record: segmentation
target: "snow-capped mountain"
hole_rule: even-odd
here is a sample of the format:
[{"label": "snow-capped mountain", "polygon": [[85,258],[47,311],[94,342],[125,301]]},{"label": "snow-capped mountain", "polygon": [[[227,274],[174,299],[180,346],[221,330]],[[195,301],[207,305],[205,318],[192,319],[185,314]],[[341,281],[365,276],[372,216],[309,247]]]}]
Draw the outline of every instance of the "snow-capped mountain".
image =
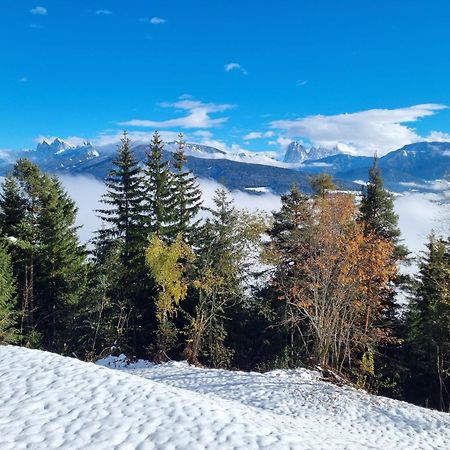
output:
[{"label": "snow-capped mountain", "polygon": [[35,151],[41,154],[46,154],[53,155],[61,153],[66,150],[74,147],[59,138],[55,138],[51,143],[44,139],[41,143],[38,144]]},{"label": "snow-capped mountain", "polygon": [[[185,155],[202,158],[222,158],[226,157],[226,152],[223,151],[211,146],[193,143],[185,143]],[[175,141],[165,143],[165,150],[171,152],[175,152],[178,145]]]},{"label": "snow-capped mountain", "polygon": [[[309,190],[308,175],[323,172],[333,175],[338,184],[347,189],[356,189],[355,180],[366,180],[373,158],[362,156],[354,156],[343,153],[336,147],[331,149],[311,147],[307,149],[302,143],[294,141],[289,145],[283,161],[276,159],[276,155],[270,152],[251,152],[247,151],[229,152],[206,145],[194,143],[186,143],[187,166],[199,177],[214,179],[225,184],[229,189],[250,189],[263,187],[275,193],[284,193],[295,183],[304,190]],[[435,180],[450,180],[450,143],[442,142],[421,142],[408,145],[381,157],[379,162],[386,184],[390,189],[399,191],[412,188],[413,183],[415,189],[427,191],[431,189]],[[65,173],[88,174],[103,179],[111,168],[117,145],[113,145],[98,147],[89,142],[74,146],[57,138],[50,142],[45,140],[39,143],[35,149],[18,152],[1,152],[0,157],[0,175],[6,174],[16,159],[26,157],[40,166],[43,170],[53,173]],[[133,146],[137,160],[144,161],[148,147],[148,143]],[[170,160],[170,155],[177,147],[175,142],[167,142],[165,146],[165,158]]]},{"label": "snow-capped mountain", "polygon": [[288,146],[284,158],[285,163],[295,164],[299,164],[309,160],[318,160],[330,156],[341,153],[340,149],[336,146],[330,149],[322,147],[311,147],[307,149],[302,143],[297,141],[292,141]]},{"label": "snow-capped mountain", "polygon": [[52,142],[49,143],[46,139],[37,145],[35,150],[29,150],[26,156],[31,159],[39,163],[43,159],[51,160],[52,159],[60,160],[63,166],[81,162],[101,156],[99,152],[88,140],[81,145],[72,145],[56,137]]},{"label": "snow-capped mountain", "polygon": [[288,146],[283,161],[286,163],[301,163],[307,159],[308,153],[305,147],[301,143],[297,141],[292,141]]}]

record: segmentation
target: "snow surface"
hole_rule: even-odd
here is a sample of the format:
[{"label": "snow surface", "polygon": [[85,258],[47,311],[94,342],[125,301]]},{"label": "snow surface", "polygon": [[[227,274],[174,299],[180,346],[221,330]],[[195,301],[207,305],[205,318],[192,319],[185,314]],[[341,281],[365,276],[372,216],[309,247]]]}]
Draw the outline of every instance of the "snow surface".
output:
[{"label": "snow surface", "polygon": [[141,360],[128,365],[125,357],[103,359],[96,365],[44,352],[9,346],[0,348],[0,449],[186,449],[420,449],[450,449],[450,415],[379,397],[372,396],[348,387],[339,387],[320,381],[319,373],[303,370],[270,372],[265,374],[237,372],[196,368],[179,362],[156,365]]}]

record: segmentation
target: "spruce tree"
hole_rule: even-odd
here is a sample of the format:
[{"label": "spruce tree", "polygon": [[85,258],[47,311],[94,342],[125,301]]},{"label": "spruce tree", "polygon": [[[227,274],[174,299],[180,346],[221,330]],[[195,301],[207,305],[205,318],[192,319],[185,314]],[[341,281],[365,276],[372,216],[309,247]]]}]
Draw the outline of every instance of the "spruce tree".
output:
[{"label": "spruce tree", "polygon": [[[360,208],[360,218],[365,227],[366,234],[374,233],[378,236],[394,245],[393,259],[397,265],[403,261],[407,262],[408,249],[401,242],[398,224],[398,217],[394,210],[394,199],[392,194],[385,189],[378,157],[375,155],[372,166],[369,170],[368,183],[363,187]],[[403,287],[409,283],[409,277],[398,274],[383,294],[385,307],[383,316],[380,325],[386,329],[389,329],[392,337],[391,342],[379,348],[379,353],[376,360],[377,370],[383,379],[381,385],[390,385],[389,389],[397,389],[393,380],[399,380],[399,345],[400,324],[398,311],[399,307],[395,300],[396,294],[396,288]],[[389,390],[380,390],[381,394],[389,395],[393,393]]]},{"label": "spruce tree", "polygon": [[97,234],[104,240],[119,241],[122,247],[121,257],[124,268],[127,285],[137,259],[143,260],[143,242],[145,242],[143,211],[143,203],[144,197],[142,172],[131,148],[131,142],[124,132],[117,155],[113,162],[114,167],[110,172],[105,181],[107,190],[102,199],[102,203],[107,207],[97,211],[105,225]]},{"label": "spruce tree", "polygon": [[17,310],[16,297],[15,282],[12,268],[11,259],[4,244],[0,242],[0,345],[13,344],[19,340],[19,331],[17,328],[18,311]]},{"label": "spruce tree", "polygon": [[276,347],[276,363],[282,367],[294,367],[299,364],[300,358],[308,355],[308,342],[310,338],[307,332],[307,328],[303,322],[294,320],[295,314],[294,307],[288,302],[280,302],[279,298],[292,291],[307,278],[303,263],[306,259],[310,250],[310,240],[314,222],[310,199],[301,192],[297,186],[293,186],[289,192],[281,197],[281,210],[273,213],[273,223],[268,233],[271,240],[268,244],[267,255],[269,262],[275,266],[272,281],[267,288],[264,299],[277,318],[276,322],[284,326],[276,327],[277,333],[272,346]]},{"label": "spruce tree", "polygon": [[72,340],[75,336],[74,332],[67,328],[72,321],[82,297],[86,280],[85,264],[86,252],[84,246],[80,244],[78,236],[78,229],[75,225],[77,210],[75,203],[66,193],[57,177],[50,178],[45,175],[42,181],[43,193],[41,199],[41,210],[37,222],[40,244],[38,254],[38,264],[36,268],[35,295],[39,313],[37,329],[41,331],[45,348],[57,352],[68,352],[74,350]]},{"label": "spruce tree", "polygon": [[146,219],[149,232],[154,233],[159,237],[166,240],[171,236],[170,229],[174,219],[174,202],[172,190],[172,176],[169,167],[169,163],[164,158],[164,147],[163,142],[158,132],[154,132],[152,140],[148,151],[146,154],[145,171],[145,197],[144,212]]},{"label": "spruce tree", "polygon": [[194,237],[195,231],[198,227],[200,220],[194,221],[202,205],[202,195],[196,178],[191,171],[185,170],[186,158],[184,152],[185,144],[182,134],[180,134],[177,149],[173,154],[172,161],[172,165],[174,170],[172,183],[173,207],[173,220],[171,232],[173,240],[180,234],[187,242],[192,242]]},{"label": "spruce tree", "polygon": [[373,231],[381,237],[395,244],[396,248],[396,255],[398,259],[404,259],[408,252],[405,246],[400,244],[400,230],[398,226],[398,217],[394,210],[394,206],[393,195],[384,188],[384,184],[378,158],[375,155],[372,167],[369,170],[369,176],[367,185],[363,188],[360,208],[361,218],[366,225],[368,231]]},{"label": "spruce tree", "polygon": [[214,198],[214,208],[210,210],[211,215],[201,227],[196,245],[196,264],[194,282],[196,297],[195,305],[191,314],[188,330],[188,342],[186,355],[191,362],[198,363],[200,359],[216,367],[226,367],[230,365],[234,351],[227,341],[233,308],[243,303],[247,296],[245,284],[252,270],[252,258],[259,243],[265,224],[260,216],[237,210],[225,189],[218,189]]},{"label": "spruce tree", "polygon": [[146,273],[144,256],[147,232],[144,214],[144,184],[142,171],[133,153],[130,140],[125,132],[116,157],[113,162],[114,166],[106,179],[107,191],[102,200],[107,207],[98,211],[104,223],[104,227],[98,231],[96,247],[101,250],[100,255],[109,249],[118,249],[120,257],[119,275],[111,300],[121,311],[118,315],[125,331],[120,334],[121,340],[116,344],[124,351],[131,351],[135,354],[142,354],[143,346],[149,344],[144,337],[144,321],[145,309],[144,300],[149,294],[149,286],[148,277]]},{"label": "spruce tree", "polygon": [[331,175],[324,173],[322,173],[315,176],[311,177],[309,183],[315,195],[319,196],[324,197],[327,192],[331,190],[335,190],[336,186],[333,181],[333,179]]},{"label": "spruce tree", "polygon": [[427,246],[427,251],[421,262],[417,286],[415,290],[415,294],[408,308],[407,321],[407,343],[408,367],[411,374],[406,384],[406,395],[408,399],[420,404],[437,408],[441,410],[448,411],[450,404],[450,263],[450,239],[438,238],[431,234]]},{"label": "spruce tree", "polygon": [[17,290],[21,313],[20,318],[21,344],[39,348],[40,342],[40,335],[36,327],[36,318],[37,306],[35,298],[35,292],[36,266],[39,252],[38,217],[40,210],[40,198],[42,194],[42,175],[38,167],[25,158],[17,161],[13,169],[3,183],[2,195],[0,199],[0,226],[5,234],[10,238],[12,259],[14,275],[18,282]]},{"label": "spruce tree", "polygon": [[0,225],[9,237],[14,271],[17,281],[19,303],[21,307],[21,328],[22,344],[40,347],[52,351],[65,352],[70,350],[70,340],[73,334],[69,332],[75,308],[80,298],[84,282],[84,248],[79,244],[75,225],[76,211],[75,204],[67,195],[58,180],[40,172],[39,168],[28,160],[19,160],[4,184],[5,188],[0,203]]}]

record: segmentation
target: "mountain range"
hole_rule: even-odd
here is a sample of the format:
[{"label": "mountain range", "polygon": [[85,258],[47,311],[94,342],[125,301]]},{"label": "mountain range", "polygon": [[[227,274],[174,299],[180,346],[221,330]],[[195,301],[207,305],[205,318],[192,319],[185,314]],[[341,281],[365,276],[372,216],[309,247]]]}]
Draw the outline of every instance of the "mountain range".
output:
[{"label": "mountain range", "polygon": [[[306,148],[302,142],[293,141],[288,146],[282,162],[268,153],[247,152],[229,153],[211,146],[193,143],[186,143],[187,166],[199,177],[212,179],[222,183],[230,189],[240,189],[255,193],[269,191],[279,194],[285,193],[295,182],[303,191],[309,191],[309,176],[323,172],[332,174],[339,188],[358,191],[367,178],[368,170],[374,161],[372,157],[348,155],[344,153],[337,147],[329,149],[318,147]],[[431,191],[435,189],[436,180],[450,180],[450,142],[420,142],[407,145],[379,158],[379,164],[387,187],[392,190],[399,191],[414,189],[422,191]],[[103,180],[111,168],[117,146],[113,145],[98,147],[89,142],[74,146],[56,137],[52,142],[42,140],[35,149],[0,154],[0,175],[4,175],[11,167],[15,159],[25,157],[38,164],[43,170],[53,173],[86,174]],[[140,161],[144,160],[148,145],[140,144],[133,147],[136,156]],[[165,146],[165,158],[169,159],[176,146],[176,142],[167,142]]]}]

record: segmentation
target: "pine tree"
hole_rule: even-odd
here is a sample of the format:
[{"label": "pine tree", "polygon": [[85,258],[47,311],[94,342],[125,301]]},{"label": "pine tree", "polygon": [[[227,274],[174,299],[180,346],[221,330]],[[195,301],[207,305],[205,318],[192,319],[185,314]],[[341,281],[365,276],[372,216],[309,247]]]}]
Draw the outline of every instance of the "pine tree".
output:
[{"label": "pine tree", "polygon": [[126,277],[125,281],[127,286],[137,258],[143,259],[143,245],[145,241],[143,210],[144,193],[143,188],[143,179],[141,170],[131,148],[131,142],[125,132],[117,156],[113,162],[114,166],[105,181],[107,190],[101,201],[108,207],[97,211],[106,226],[97,232],[103,240],[118,240],[122,247],[121,257]]},{"label": "pine tree", "polygon": [[398,226],[398,217],[394,210],[394,206],[393,195],[384,188],[384,183],[379,165],[379,161],[376,155],[372,166],[369,171],[369,179],[367,185],[363,188],[360,208],[361,218],[367,226],[367,230],[373,231],[381,237],[395,244],[396,248],[396,257],[400,260],[405,258],[408,252],[405,246],[400,244],[400,230]]},{"label": "pine tree", "polygon": [[186,158],[184,152],[185,143],[180,133],[177,150],[173,155],[172,164],[174,171],[172,184],[173,206],[173,221],[171,233],[174,240],[179,233],[187,242],[192,242],[195,232],[199,224],[199,220],[194,221],[202,205],[201,192],[195,176],[189,171],[185,170]]},{"label": "pine tree", "polygon": [[75,225],[76,209],[75,205],[65,192],[58,180],[40,172],[39,168],[28,160],[19,160],[5,183],[5,189],[0,200],[1,221],[0,225],[12,243],[11,250],[14,272],[18,285],[18,295],[21,308],[21,329],[22,343],[31,346],[41,346],[48,350],[62,352],[69,351],[71,335],[69,329],[74,309],[80,297],[84,281],[84,248],[79,244]]},{"label": "pine tree", "polygon": [[80,244],[78,236],[78,229],[75,225],[77,210],[75,203],[66,193],[59,180],[55,177],[51,178],[44,176],[42,182],[43,193],[41,199],[41,209],[37,222],[40,244],[38,254],[38,263],[36,269],[35,296],[38,307],[37,328],[43,336],[43,344],[46,349],[53,351],[66,353],[74,349],[72,343],[75,333],[69,330],[68,326],[72,321],[84,291],[86,279],[85,263],[86,253],[84,246]]},{"label": "pine tree", "polygon": [[[398,224],[398,217],[394,210],[394,196],[385,189],[378,158],[376,155],[372,166],[369,170],[368,184],[363,188],[360,209],[360,219],[365,227],[366,235],[373,233],[394,245],[393,262],[398,265],[401,261],[407,262],[408,250],[401,242]],[[385,385],[389,385],[391,389],[398,389],[393,380],[399,379],[400,357],[399,338],[401,326],[398,313],[399,307],[396,301],[396,288],[405,288],[410,282],[409,277],[398,273],[384,292],[384,313],[380,320],[380,325],[389,330],[392,337],[391,342],[379,348],[379,353],[376,359],[377,370],[380,375],[380,389]],[[387,395],[393,394],[388,390],[381,390],[380,393]]]},{"label": "pine tree", "polygon": [[408,332],[407,338],[409,359],[408,364],[411,371],[411,376],[407,383],[407,397],[423,405],[435,407],[447,411],[450,406],[450,274],[450,239],[445,240],[431,235],[427,247],[427,253],[421,262],[418,283],[413,300],[410,304],[407,318]]},{"label": "pine tree", "polygon": [[0,345],[13,344],[19,340],[19,332],[17,328],[17,321],[18,315],[16,300],[15,281],[13,275],[11,260],[4,244],[0,242]]},{"label": "pine tree", "polygon": [[75,315],[74,327],[77,331],[76,342],[77,349],[76,354],[86,360],[93,361],[105,355],[128,350],[130,345],[128,341],[130,334],[129,325],[130,317],[130,311],[128,303],[122,299],[119,295],[123,278],[121,247],[119,241],[105,241],[101,239],[97,239],[91,253],[91,258],[88,268],[88,278],[86,291]]},{"label": "pine tree", "polygon": [[21,313],[20,326],[21,344],[37,348],[40,344],[40,335],[36,328],[36,317],[37,307],[35,299],[35,275],[39,249],[39,241],[37,220],[40,209],[40,198],[42,194],[42,176],[37,166],[25,159],[20,159],[15,165],[3,184],[3,191],[0,200],[0,226],[12,242],[11,251],[14,275],[18,282],[17,290]]},{"label": "pine tree", "polygon": [[2,185],[0,196],[0,224],[6,237],[14,237],[18,231],[18,227],[24,217],[26,207],[26,203],[20,194],[20,189],[17,180],[11,176],[7,176]]},{"label": "pine tree", "polygon": [[214,198],[215,207],[210,210],[211,217],[206,220],[199,233],[199,237],[196,243],[196,275],[193,283],[197,296],[188,327],[188,343],[185,356],[193,363],[198,363],[200,358],[215,367],[228,367],[233,355],[233,349],[226,342],[229,331],[229,324],[232,308],[243,302],[246,297],[245,281],[247,281],[252,268],[252,257],[260,242],[260,237],[266,225],[260,216],[237,210],[224,189],[218,189]]},{"label": "pine tree", "polygon": [[125,132],[117,156],[113,162],[114,166],[106,180],[107,191],[101,201],[108,207],[98,211],[105,225],[102,229],[98,231],[97,248],[105,250],[114,248],[119,250],[121,267],[119,269],[120,275],[117,279],[118,284],[113,288],[114,294],[110,301],[121,310],[117,315],[123,325],[124,332],[120,333],[121,341],[118,345],[124,351],[131,351],[135,354],[142,354],[143,347],[149,344],[145,336],[145,300],[149,293],[149,281],[145,268],[145,249],[147,232],[144,207],[144,182],[142,172],[131,148],[131,143]]},{"label": "pine tree", "polygon": [[311,177],[310,181],[310,185],[314,193],[319,196],[324,197],[327,192],[331,190],[335,190],[336,186],[331,175],[324,173],[322,173],[315,176]]},{"label": "pine tree", "polygon": [[311,200],[300,191],[297,186],[293,186],[289,192],[281,197],[281,210],[273,213],[273,223],[268,232],[270,239],[265,255],[269,263],[275,266],[272,282],[265,294],[265,301],[270,300],[269,306],[278,319],[277,324],[282,323],[283,327],[276,327],[279,331],[278,349],[277,360],[284,367],[294,367],[299,363],[300,357],[305,357],[308,351],[305,336],[307,329],[302,322],[296,319],[296,311],[289,302],[280,302],[279,298],[285,298],[287,293],[295,289],[299,282],[307,277],[303,263],[308,256],[313,220],[313,215],[311,205]]},{"label": "pine tree", "polygon": [[162,239],[167,240],[170,235],[170,227],[174,220],[174,213],[173,211],[174,201],[172,193],[172,176],[169,167],[168,161],[164,160],[164,145],[158,132],[155,132],[153,136],[147,156],[144,170],[145,174],[145,193],[146,199],[144,207],[144,212],[146,219],[149,232],[154,233]]}]

